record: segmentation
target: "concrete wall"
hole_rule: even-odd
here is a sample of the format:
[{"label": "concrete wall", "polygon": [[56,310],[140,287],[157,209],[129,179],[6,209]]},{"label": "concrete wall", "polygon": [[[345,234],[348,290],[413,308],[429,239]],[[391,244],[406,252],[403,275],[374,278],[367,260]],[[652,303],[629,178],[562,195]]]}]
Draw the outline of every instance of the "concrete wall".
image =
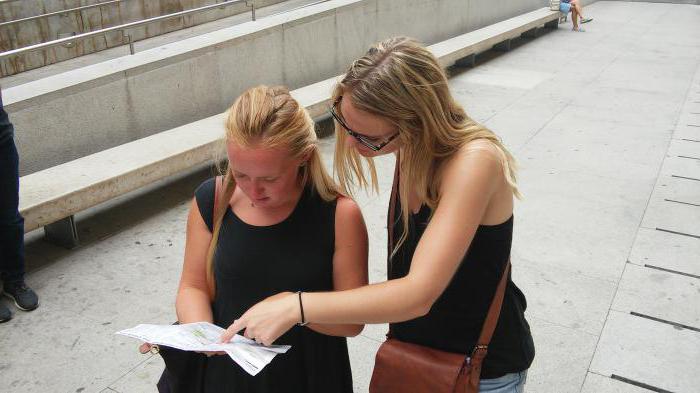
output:
[{"label": "concrete wall", "polygon": [[[122,0],[122,2],[85,10],[72,12],[0,27],[0,51],[5,51],[92,31],[217,3],[223,0]],[[105,35],[77,42],[72,47],[56,47],[43,52],[30,53],[11,59],[0,60],[0,76],[6,76],[108,48],[123,45],[128,42],[122,33],[114,32]],[[220,8],[185,17],[157,23],[128,30],[133,42],[193,26],[244,12],[250,12],[250,8],[243,3]],[[9,21],[103,2],[107,0],[24,0],[8,3],[0,3],[0,22]],[[256,6],[261,7],[280,2],[285,0],[256,0]]]},{"label": "concrete wall", "polygon": [[334,0],[310,7],[262,19],[110,61],[8,89],[3,92],[6,105],[17,131],[17,140],[21,156],[20,173],[26,174],[219,113],[227,109],[237,95],[247,88],[259,84],[284,84],[293,89],[342,73],[352,60],[363,54],[370,44],[386,37],[397,35],[410,35],[430,44],[542,7],[544,2],[539,0],[496,2],[489,0]]}]

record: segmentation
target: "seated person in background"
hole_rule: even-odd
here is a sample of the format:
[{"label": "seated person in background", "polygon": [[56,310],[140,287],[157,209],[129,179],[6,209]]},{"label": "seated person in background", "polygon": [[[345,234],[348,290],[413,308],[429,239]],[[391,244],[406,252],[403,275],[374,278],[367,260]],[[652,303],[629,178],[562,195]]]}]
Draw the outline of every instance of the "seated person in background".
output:
[{"label": "seated person in background", "polygon": [[573,31],[578,31],[582,32],[586,31],[579,27],[579,19],[581,24],[590,22],[594,19],[590,18],[586,18],[583,16],[582,7],[579,0],[561,0],[560,5],[560,11],[567,15],[570,10],[572,14]]}]

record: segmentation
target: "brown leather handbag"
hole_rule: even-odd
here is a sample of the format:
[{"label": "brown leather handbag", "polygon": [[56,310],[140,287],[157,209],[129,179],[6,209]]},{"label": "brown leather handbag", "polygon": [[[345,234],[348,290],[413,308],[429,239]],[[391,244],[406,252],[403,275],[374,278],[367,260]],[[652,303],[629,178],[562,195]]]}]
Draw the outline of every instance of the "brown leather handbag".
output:
[{"label": "brown leather handbag", "polygon": [[[369,393],[401,393],[405,392],[418,393],[477,393],[479,389],[481,367],[500,314],[510,265],[509,261],[500,280],[476,345],[470,354],[453,353],[439,350],[424,346],[400,341],[393,337],[390,330],[387,340],[380,346],[375,358],[375,364],[369,388]],[[388,224],[389,239],[388,244],[390,257],[393,246],[393,226],[397,192],[399,160],[397,156],[397,161],[391,197]]]}]

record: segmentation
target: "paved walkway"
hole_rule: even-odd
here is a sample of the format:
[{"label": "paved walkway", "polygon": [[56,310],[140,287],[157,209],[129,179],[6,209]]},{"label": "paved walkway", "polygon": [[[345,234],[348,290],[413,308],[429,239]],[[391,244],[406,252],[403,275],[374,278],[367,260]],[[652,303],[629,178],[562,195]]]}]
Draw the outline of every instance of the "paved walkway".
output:
[{"label": "paved walkway", "polygon": [[[509,53],[490,54],[474,69],[453,71],[451,87],[468,112],[500,134],[521,163],[519,184],[525,197],[517,206],[513,259],[515,279],[528,297],[528,316],[536,342],[537,356],[528,378],[527,392],[645,392],[640,383],[670,392],[697,392],[700,384],[700,73],[700,6],[651,3],[598,2],[586,8],[594,20],[585,33],[570,32],[568,24],[537,39],[526,39]],[[186,211],[193,188],[210,173],[202,170],[167,184],[161,184],[78,216],[84,246],[68,252],[40,242],[38,233],[28,235],[29,282],[43,297],[38,311],[18,314],[11,322],[0,325],[0,392],[150,392],[162,368],[161,358],[137,354],[135,341],[113,335],[115,331],[141,323],[167,323],[174,320],[173,301],[182,261]],[[381,195],[359,197],[371,237],[371,281],[384,279],[385,211],[392,160],[383,158],[380,162]],[[375,352],[386,330],[385,326],[370,326],[350,344],[356,392],[366,392]],[[325,157],[330,161],[333,139],[323,140]]]}]

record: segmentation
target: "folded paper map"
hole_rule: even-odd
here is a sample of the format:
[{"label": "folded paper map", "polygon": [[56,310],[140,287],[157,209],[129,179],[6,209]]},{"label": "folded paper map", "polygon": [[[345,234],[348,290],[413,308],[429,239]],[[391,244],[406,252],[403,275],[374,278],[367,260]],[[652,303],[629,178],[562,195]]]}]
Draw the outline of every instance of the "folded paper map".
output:
[{"label": "folded paper map", "polygon": [[225,329],[207,322],[198,322],[189,324],[169,325],[140,324],[133,328],[120,331],[115,334],[122,335],[138,339],[148,343],[162,345],[188,351],[211,352],[225,352],[248,373],[254,376],[266,366],[278,354],[286,353],[292,346],[286,345],[279,345],[265,346],[240,335],[236,335],[227,343],[219,343],[220,339]]}]

